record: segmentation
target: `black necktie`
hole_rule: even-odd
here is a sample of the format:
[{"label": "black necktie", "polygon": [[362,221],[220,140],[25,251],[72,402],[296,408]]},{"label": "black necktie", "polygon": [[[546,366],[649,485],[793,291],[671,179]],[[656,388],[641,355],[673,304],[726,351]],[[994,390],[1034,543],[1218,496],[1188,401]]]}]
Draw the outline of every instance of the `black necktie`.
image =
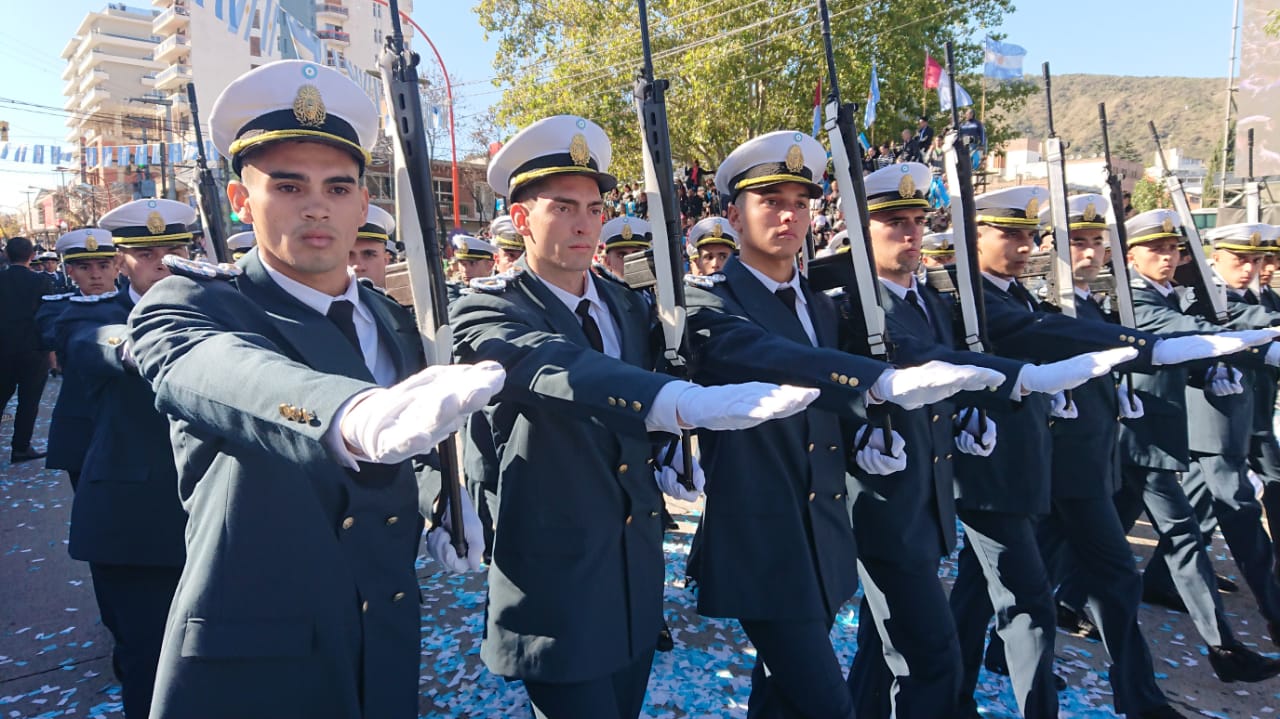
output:
[{"label": "black necktie", "polygon": [[575,312],[581,319],[583,331],[587,338],[589,343],[593,349],[599,352],[604,352],[602,336],[598,325],[590,313],[591,302],[584,298],[578,305]]},{"label": "black necktie", "polygon": [[1029,310],[1033,310],[1036,305],[1029,291],[1016,280],[1012,280],[1009,286],[1009,293],[1016,298],[1020,300],[1027,305]]},{"label": "black necktie", "polygon": [[915,290],[908,290],[905,295],[906,302],[915,309],[922,319],[928,322],[928,316],[920,300],[919,296]]},{"label": "black necktie", "polygon": [[778,287],[774,294],[783,304],[789,310],[794,314],[796,310],[796,303],[797,295],[795,289],[790,286]]},{"label": "black necktie", "polygon": [[361,356],[363,357],[363,353],[353,319],[354,306],[349,300],[335,300],[331,302],[326,316],[333,322]]},{"label": "black necktie", "polygon": [[1244,302],[1248,304],[1252,304],[1254,305],[1259,304],[1259,299],[1252,289],[1248,289],[1243,293]]}]

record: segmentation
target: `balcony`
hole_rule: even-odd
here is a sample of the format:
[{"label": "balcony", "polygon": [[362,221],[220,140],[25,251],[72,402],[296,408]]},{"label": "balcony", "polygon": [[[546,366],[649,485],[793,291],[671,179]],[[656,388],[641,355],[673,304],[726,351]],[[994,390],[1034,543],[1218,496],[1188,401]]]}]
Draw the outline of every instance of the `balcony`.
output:
[{"label": "balcony", "polygon": [[80,94],[87,92],[92,87],[108,79],[109,75],[105,70],[95,66],[91,71],[83,75],[76,84],[74,91]]},{"label": "balcony", "polygon": [[125,47],[136,50],[140,49],[149,50],[162,39],[157,36],[145,36],[103,31],[99,29],[95,29],[85,37],[88,47],[98,49],[104,46]]},{"label": "balcony", "polygon": [[152,24],[152,33],[161,36],[171,35],[181,27],[187,27],[190,21],[189,12],[186,7],[179,5],[166,10],[156,17]]},{"label": "balcony", "polygon": [[175,90],[191,81],[191,68],[187,65],[174,65],[156,75],[155,89],[162,91],[171,91]]},{"label": "balcony", "polygon": [[339,22],[346,19],[349,15],[349,9],[341,5],[329,2],[318,2],[315,9],[318,22],[324,19],[330,19],[323,16],[330,16],[340,18]]},{"label": "balcony", "polygon": [[333,29],[319,29],[316,34],[320,39],[343,44],[350,44],[350,34],[344,31]]},{"label": "balcony", "polygon": [[89,93],[79,96],[79,106],[81,110],[87,113],[92,112],[94,108],[110,100],[112,95],[103,88],[95,87]]},{"label": "balcony", "polygon": [[190,52],[190,46],[188,38],[184,35],[172,35],[160,43],[156,48],[153,54],[155,60],[163,62],[169,62]]}]

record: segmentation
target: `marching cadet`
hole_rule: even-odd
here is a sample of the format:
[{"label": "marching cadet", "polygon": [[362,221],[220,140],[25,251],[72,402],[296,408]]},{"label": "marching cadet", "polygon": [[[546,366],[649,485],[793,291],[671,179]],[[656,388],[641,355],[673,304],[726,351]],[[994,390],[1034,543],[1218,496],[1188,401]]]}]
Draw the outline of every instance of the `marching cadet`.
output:
[{"label": "marching cadet", "polygon": [[231,255],[232,262],[237,262],[249,252],[255,245],[255,237],[253,231],[244,231],[229,236],[226,241],[227,248]]},{"label": "marching cadet", "polygon": [[608,221],[602,226],[599,237],[600,245],[599,262],[597,268],[597,273],[603,270],[613,277],[620,281],[624,278],[624,260],[627,255],[649,249],[652,241],[652,231],[650,223],[637,217],[621,216]]},{"label": "marching cadet", "polygon": [[57,251],[64,259],[64,267],[77,292],[45,296],[37,315],[46,349],[56,353],[58,366],[62,369],[62,384],[52,412],[48,436],[45,468],[67,470],[73,490],[77,488],[79,477],[93,428],[90,396],[82,376],[68,367],[66,352],[67,336],[57,318],[71,306],[70,297],[78,296],[90,297],[115,291],[115,281],[118,274],[117,252],[109,232],[96,228],[82,228],[62,235],[56,242]]},{"label": "marching cadet", "polygon": [[[1051,512],[1040,520],[1037,530],[1042,553],[1051,570],[1061,562],[1071,562],[1087,597],[1088,609],[1112,662],[1109,669],[1116,713],[1137,717],[1181,717],[1156,684],[1151,656],[1137,619],[1142,587],[1131,549],[1112,498],[1119,487],[1118,418],[1134,419],[1142,415],[1143,407],[1136,395],[1130,396],[1127,383],[1118,387],[1110,375],[1093,380],[1072,392],[1078,417],[1057,418],[1052,425]],[[1069,196],[1067,211],[1076,316],[1082,320],[1105,323],[1109,319],[1092,294],[1090,283],[1100,274],[1107,256],[1106,219],[1110,201],[1099,194]],[[987,650],[987,667],[1003,664],[997,636]],[[1041,226],[1050,226],[1052,209],[1047,206],[1040,211]],[[1052,247],[1052,229],[1044,237]]]},{"label": "marching cadet", "polygon": [[523,255],[524,249],[523,237],[516,231],[509,215],[500,215],[491,222],[489,228],[491,238],[499,249],[495,256],[495,272],[504,273],[510,270],[518,259]]},{"label": "marching cadet", "polygon": [[[902,470],[883,477],[853,468],[850,491],[853,525],[859,548],[859,575],[865,592],[860,610],[858,651],[848,680],[860,717],[956,717],[962,669],[956,631],[937,572],[939,560],[955,548],[954,452],[988,455],[996,448],[996,421],[987,420],[987,436],[980,436],[980,421],[970,408],[958,413],[957,404],[1007,408],[1032,393],[1053,394],[1109,372],[1115,352],[1094,353],[1040,366],[993,355],[959,351],[950,318],[953,309],[937,290],[918,280],[930,169],[919,163],[899,163],[869,174],[865,179],[869,217],[869,234],[889,335],[895,347],[894,361],[912,365],[932,360],[974,364],[1001,371],[1009,380],[997,391],[961,395],[911,411],[891,408],[890,419],[912,449]],[[848,350],[866,352],[866,339],[850,336],[845,339]]]},{"label": "marching cadet", "polygon": [[[955,618],[965,671],[961,697],[962,715],[976,715],[973,697],[987,626],[994,608],[998,632],[1004,641],[1014,692],[1025,718],[1057,716],[1057,698],[1052,667],[1055,614],[1049,579],[1037,547],[1034,518],[1048,513],[1052,506],[1052,424],[1059,418],[1078,416],[1078,410],[1064,395],[1057,395],[1050,403],[1032,395],[1014,409],[993,408],[992,415],[1005,429],[1005,436],[988,458],[962,453],[956,461],[957,509],[967,537],[950,601]],[[1138,352],[1132,367],[1176,364],[1235,351],[1266,339],[1266,333],[1228,338],[1191,337],[1168,339],[1102,322],[1088,322],[1042,311],[1018,278],[1036,241],[1040,207],[1048,193],[1040,187],[1017,187],[986,193],[975,198],[978,262],[982,274],[989,335],[996,354],[1032,361],[1057,360],[1083,352],[1126,347]]]},{"label": "marching cadet", "polygon": [[459,281],[450,285],[448,297],[450,304],[461,296],[462,290],[466,289],[473,279],[488,277],[493,274],[497,248],[489,242],[469,235],[456,235],[451,239],[455,253],[451,264]]},{"label": "marching cadet", "polygon": [[[1261,681],[1280,674],[1280,661],[1263,657],[1239,642],[1234,636],[1222,606],[1213,569],[1198,518],[1177,476],[1188,469],[1190,461],[1185,387],[1192,384],[1218,396],[1238,392],[1224,369],[1193,365],[1189,369],[1178,365],[1132,375],[1132,385],[1144,409],[1142,416],[1122,419],[1120,432],[1121,486],[1114,498],[1123,529],[1129,531],[1145,508],[1164,551],[1163,558],[1178,593],[1208,649],[1208,657],[1215,674],[1223,681]],[[1215,332],[1223,328],[1183,312],[1172,279],[1180,258],[1179,245],[1186,239],[1176,212],[1160,209],[1139,214],[1126,221],[1134,311],[1140,331],[1164,333]],[[1058,601],[1078,611],[1085,601],[1078,566],[1065,575],[1058,592]],[[1231,359],[1262,365],[1261,353],[1251,350]],[[1239,335],[1267,335],[1267,330]]]},{"label": "marching cadet", "polygon": [[387,267],[395,256],[395,242],[390,238],[395,229],[395,221],[390,213],[378,206],[370,204],[365,222],[357,232],[355,244],[349,254],[348,263],[359,280],[366,280],[373,288],[385,294]]},{"label": "marching cadet", "polygon": [[816,390],[759,383],[706,388],[652,371],[656,359],[649,341],[650,311],[640,296],[589,272],[599,238],[604,193],[617,184],[608,172],[611,143],[600,126],[577,116],[556,116],[531,124],[506,143],[489,165],[488,182],[497,194],[508,198],[513,225],[524,239],[525,253],[513,273],[472,283],[473,291],[451,306],[456,354],[462,361],[497,360],[507,369],[507,382],[491,408],[492,434],[499,450],[498,511],[481,658],[494,674],[522,680],[537,716],[630,719],[639,715],[662,619],[663,563],[662,487],[673,492],[675,470],[655,465],[649,432],[678,434],[682,428],[741,429],[801,411],[818,395]]},{"label": "marching cadet", "polygon": [[858,587],[857,547],[848,512],[846,474],[850,465],[877,477],[901,471],[918,447],[905,447],[900,433],[882,431],[864,422],[866,402],[891,403],[910,409],[941,400],[959,391],[998,387],[1007,378],[995,370],[933,362],[917,368],[894,369],[882,362],[839,350],[836,310],[828,296],[810,289],[795,264],[809,225],[809,201],[822,193],[816,181],[826,164],[826,151],[816,139],[799,132],[779,131],[756,137],[731,152],[716,172],[717,190],[728,199],[728,219],[739,236],[740,255],[726,264],[722,274],[692,279],[688,294],[693,377],[708,384],[752,379],[817,386],[822,394],[805,413],[740,432],[703,431],[698,436],[708,483],[706,506],[689,556],[687,574],[697,587],[699,614],[737,619],[756,650],[748,717],[854,717],[853,697],[828,636],[837,611]]},{"label": "marching cadet", "polygon": [[[170,416],[179,495],[189,514],[186,563],[166,624],[152,717],[417,717],[421,628],[415,567],[423,525],[410,457],[426,453],[501,387],[504,374],[497,365],[422,367],[422,349],[408,312],[356,281],[346,262],[369,206],[362,178],[378,128],[378,113],[362,89],[334,70],[306,61],[279,61],[255,68],[227,85],[209,118],[214,142],[239,178],[226,188],[231,207],[253,226],[258,246],[235,267],[168,260],[175,275],[154,285],[131,314],[128,351],[155,392],[155,407]],[[467,557],[457,557],[449,543],[447,520],[428,534],[428,553],[454,571],[479,568],[483,541],[469,502],[462,502],[466,531]]]},{"label": "marching cadet", "polygon": [[698,221],[689,231],[687,241],[693,274],[700,276],[710,276],[721,272],[728,260],[738,252],[737,233],[726,218],[718,216],[711,216]]},{"label": "marching cadet", "polygon": [[71,290],[67,275],[62,269],[59,255],[57,251],[46,251],[38,254],[32,264],[38,263],[41,267],[42,271],[48,276],[55,293],[65,293]]},{"label": "marching cadet", "polygon": [[955,251],[952,231],[925,234],[922,239],[921,246],[921,263],[925,268],[944,267],[954,264],[955,260]]},{"label": "marching cadet", "polygon": [[128,281],[127,289],[77,297],[58,320],[59,334],[65,336],[67,363],[82,380],[87,397],[92,397],[92,432],[72,506],[68,550],[72,558],[88,562],[101,617],[114,639],[112,668],[121,684],[125,716],[148,717],[167,614],[185,559],[183,536],[187,518],[176,493],[177,477],[166,416],[157,410],[151,387],[130,368],[120,350],[128,333],[125,324],[132,308],[160,280],[170,275],[162,260],[169,255],[187,257],[193,237],[188,228],[196,219],[195,210],[184,203],[160,198],[128,202],[100,218],[101,229],[110,232],[120,256],[120,269]]},{"label": "marching cadet", "polygon": [[[1251,589],[1272,636],[1280,635],[1280,585],[1275,577],[1273,547],[1261,524],[1261,508],[1247,475],[1250,443],[1255,421],[1253,403],[1259,381],[1274,386],[1273,368],[1280,364],[1280,344],[1272,344],[1265,354],[1265,366],[1234,368],[1244,392],[1219,397],[1189,385],[1185,388],[1191,462],[1180,481],[1195,510],[1209,546],[1215,526],[1220,528],[1241,573]],[[1205,235],[1212,247],[1211,261],[1218,279],[1225,285],[1231,327],[1248,328],[1280,324],[1280,314],[1269,312],[1258,304],[1245,302],[1244,293],[1250,289],[1262,257],[1262,237],[1271,235],[1270,225],[1244,223],[1213,228]],[[1166,563],[1160,560],[1168,546],[1164,543],[1157,545],[1145,576],[1148,590],[1154,596],[1177,596]]]}]

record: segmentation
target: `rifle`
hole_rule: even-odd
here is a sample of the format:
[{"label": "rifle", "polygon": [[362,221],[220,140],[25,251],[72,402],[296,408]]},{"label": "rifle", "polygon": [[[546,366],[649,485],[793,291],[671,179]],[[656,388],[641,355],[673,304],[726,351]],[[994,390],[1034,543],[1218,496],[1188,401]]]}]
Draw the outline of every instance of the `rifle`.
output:
[{"label": "rifle", "polygon": [[[986,352],[988,345],[987,319],[984,290],[977,258],[977,229],[972,174],[972,153],[968,144],[978,139],[959,133],[960,122],[955,83],[955,71],[952,42],[946,42],[945,51],[950,88],[952,124],[944,139],[944,165],[952,195],[951,209],[953,240],[956,256],[955,283],[967,350],[975,352]],[[987,427],[987,416],[984,409],[978,408],[979,437],[984,435]]]},{"label": "rifle", "polygon": [[188,83],[186,89],[196,138],[198,181],[197,191],[203,228],[204,228],[206,249],[210,249],[218,263],[230,263],[230,254],[226,245],[226,231],[223,224],[217,184],[208,165],[200,123],[194,83]]},{"label": "rifle", "polygon": [[[1246,208],[1246,221],[1250,223],[1261,223],[1261,211],[1260,184],[1255,180],[1253,167],[1254,153],[1254,128],[1249,128],[1247,132],[1247,176],[1245,186]],[[1220,207],[1222,203],[1220,199]]]},{"label": "rifle", "polygon": [[1182,224],[1188,251],[1192,261],[1175,271],[1175,277],[1179,283],[1192,287],[1196,295],[1193,305],[1207,320],[1220,324],[1226,324],[1228,320],[1225,295],[1214,282],[1203,249],[1203,244],[1194,221],[1181,179],[1168,166],[1154,121],[1149,121],[1148,126],[1156,146],[1157,156],[1166,187]]},{"label": "rifle", "polygon": [[[417,67],[421,58],[405,45],[397,0],[388,0],[392,28],[379,59],[387,105],[392,116],[396,139],[393,143],[397,226],[404,244],[416,321],[429,365],[452,363],[452,335],[448,320],[446,286],[442,256],[436,235],[436,199],[432,188],[430,162],[421,106]],[[452,507],[450,529],[451,543],[460,558],[467,552],[461,505],[461,479],[455,436],[451,435],[440,443],[437,450],[442,479],[443,505],[437,500],[434,522],[439,525],[446,507]]]},{"label": "rifle", "polygon": [[[647,255],[652,258],[655,287],[655,306],[662,331],[663,355],[668,372],[683,378],[688,375],[688,366],[681,352],[687,341],[686,307],[683,280],[683,256],[682,237],[676,200],[665,97],[669,81],[654,79],[646,0],[637,0],[644,63],[635,83],[634,98],[642,132],[642,153],[651,227],[654,235],[651,250]],[[693,490],[691,432],[683,431],[680,441],[684,472],[679,481],[689,490]]]},{"label": "rifle", "polygon": [[[1126,227],[1120,214],[1123,210],[1124,202],[1120,176],[1113,172],[1105,103],[1099,103],[1099,117],[1102,137],[1104,160],[1103,172],[1110,200],[1106,219],[1111,250],[1111,271],[1115,281],[1114,291],[1111,296],[1115,299],[1121,325],[1132,328],[1137,327],[1127,263],[1128,248]],[[1136,394],[1133,384],[1131,372],[1125,372],[1129,402],[1133,405]]]},{"label": "rifle", "polygon": [[1058,308],[1061,313],[1072,318],[1076,318],[1074,280],[1071,258],[1067,184],[1063,141],[1056,135],[1054,127],[1049,62],[1044,62],[1042,66],[1048,123],[1048,135],[1045,144],[1055,256],[1052,271],[1047,277],[1050,281],[1048,297]]},{"label": "rifle", "polygon": [[1111,270],[1115,280],[1115,291],[1114,295],[1121,324],[1127,327],[1136,328],[1136,321],[1128,272],[1127,256],[1128,252],[1127,232],[1122,216],[1124,201],[1120,175],[1113,172],[1105,103],[1098,105],[1104,156],[1104,176],[1110,200],[1106,218],[1111,249]]},{"label": "rifle", "polygon": [[[891,361],[890,346],[869,232],[869,217],[863,174],[862,146],[858,143],[855,122],[856,105],[841,103],[827,0],[817,0],[821,20],[829,87],[825,110],[825,125],[836,179],[839,185],[839,206],[846,220],[850,251],[846,291],[850,301],[861,309],[862,330],[871,356],[886,363]],[[886,408],[879,418],[886,450],[892,447],[892,425]],[[863,446],[871,435],[868,431],[863,437]],[[838,255],[834,255],[835,261],[844,262]]]}]

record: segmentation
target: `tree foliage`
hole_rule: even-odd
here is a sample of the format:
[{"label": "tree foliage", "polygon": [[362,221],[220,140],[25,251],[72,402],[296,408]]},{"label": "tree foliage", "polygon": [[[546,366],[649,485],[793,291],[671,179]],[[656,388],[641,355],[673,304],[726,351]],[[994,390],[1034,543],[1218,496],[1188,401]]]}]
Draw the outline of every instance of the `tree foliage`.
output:
[{"label": "tree foliage", "polygon": [[1147,177],[1142,177],[1137,181],[1131,195],[1131,201],[1133,209],[1137,213],[1145,212],[1150,210],[1170,207],[1171,201],[1168,193],[1160,181]]},{"label": "tree foliage", "polygon": [[[755,135],[779,129],[811,129],[815,87],[820,80],[827,94],[826,65],[816,6],[812,0],[654,0],[648,4],[656,77],[669,80],[668,111],[674,157],[678,163],[696,160],[712,169],[737,145]],[[635,0],[557,0],[553,7],[544,0],[480,0],[475,10],[487,34],[499,37],[495,83],[503,92],[496,119],[507,128],[518,128],[552,114],[575,113],[597,121],[611,136],[616,174],[637,177],[641,170],[638,122],[632,101],[634,79],[643,59]],[[942,61],[944,42],[956,41],[957,80],[979,101],[982,28],[998,27],[1012,0],[833,0],[830,9],[842,100],[865,102],[872,63],[876,62],[881,93],[877,122],[867,134],[873,139],[896,139],[903,128],[914,127],[924,100],[937,128],[950,122],[939,111],[936,92],[922,89],[925,52]],[[1027,83],[1011,83],[987,88],[987,109],[1014,104],[1028,92]],[[1005,126],[987,122],[989,139],[998,143]]]}]

